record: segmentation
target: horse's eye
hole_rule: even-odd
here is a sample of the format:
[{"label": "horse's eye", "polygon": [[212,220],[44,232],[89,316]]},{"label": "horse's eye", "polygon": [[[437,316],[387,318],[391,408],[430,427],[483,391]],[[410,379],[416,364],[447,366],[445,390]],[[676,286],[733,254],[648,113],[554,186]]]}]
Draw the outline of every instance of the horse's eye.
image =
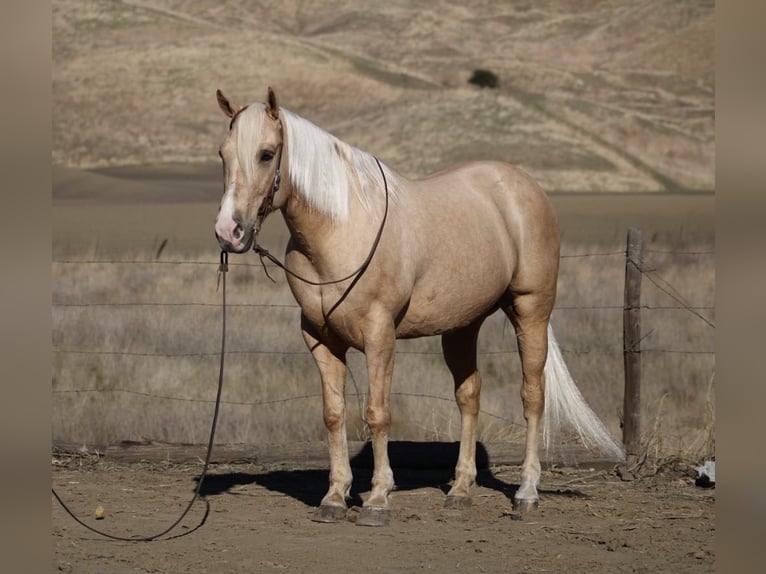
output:
[{"label": "horse's eye", "polygon": [[273,159],[275,155],[274,151],[268,150],[263,150],[261,153],[260,157],[260,161],[263,162],[267,162]]}]

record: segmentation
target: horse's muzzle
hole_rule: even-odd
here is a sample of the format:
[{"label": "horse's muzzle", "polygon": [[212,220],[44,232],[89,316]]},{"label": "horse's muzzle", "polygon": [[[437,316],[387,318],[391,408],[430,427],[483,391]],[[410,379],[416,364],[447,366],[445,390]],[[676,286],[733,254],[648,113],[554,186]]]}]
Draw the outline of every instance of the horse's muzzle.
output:
[{"label": "horse's muzzle", "polygon": [[215,235],[221,249],[228,252],[235,253],[244,253],[251,249],[255,233],[254,228],[250,227],[244,229],[238,224],[229,237],[222,237],[216,229]]}]

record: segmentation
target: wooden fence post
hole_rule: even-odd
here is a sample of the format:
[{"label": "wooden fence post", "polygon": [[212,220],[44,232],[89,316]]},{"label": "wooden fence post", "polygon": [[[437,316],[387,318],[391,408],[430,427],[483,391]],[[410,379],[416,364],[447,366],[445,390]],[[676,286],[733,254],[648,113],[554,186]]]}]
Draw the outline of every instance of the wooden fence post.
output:
[{"label": "wooden fence post", "polygon": [[623,416],[623,439],[629,467],[636,462],[640,447],[641,433],[641,332],[640,316],[642,273],[641,269],[643,246],[641,229],[629,228],[627,238],[623,321],[624,353],[624,372],[625,376]]}]

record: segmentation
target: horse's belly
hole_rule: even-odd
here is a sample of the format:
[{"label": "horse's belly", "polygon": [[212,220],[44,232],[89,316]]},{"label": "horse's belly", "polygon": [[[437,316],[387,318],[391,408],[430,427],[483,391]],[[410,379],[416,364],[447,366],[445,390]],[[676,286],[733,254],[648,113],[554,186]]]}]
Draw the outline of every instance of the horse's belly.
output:
[{"label": "horse's belly", "polygon": [[396,334],[398,338],[409,338],[439,334],[459,329],[473,323],[478,319],[485,317],[498,309],[507,290],[503,287],[483,284],[484,289],[477,289],[477,285],[456,285],[448,283],[436,286],[428,290],[415,290],[404,315],[397,325]]}]

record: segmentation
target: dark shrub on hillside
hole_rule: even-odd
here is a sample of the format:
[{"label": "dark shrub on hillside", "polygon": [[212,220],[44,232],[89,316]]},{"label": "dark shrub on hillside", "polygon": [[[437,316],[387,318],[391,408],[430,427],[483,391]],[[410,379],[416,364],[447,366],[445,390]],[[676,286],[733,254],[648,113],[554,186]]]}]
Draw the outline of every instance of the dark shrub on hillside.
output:
[{"label": "dark shrub on hillside", "polygon": [[467,81],[470,83],[480,87],[497,88],[499,84],[499,80],[497,75],[491,71],[482,69],[475,69],[471,78]]}]

